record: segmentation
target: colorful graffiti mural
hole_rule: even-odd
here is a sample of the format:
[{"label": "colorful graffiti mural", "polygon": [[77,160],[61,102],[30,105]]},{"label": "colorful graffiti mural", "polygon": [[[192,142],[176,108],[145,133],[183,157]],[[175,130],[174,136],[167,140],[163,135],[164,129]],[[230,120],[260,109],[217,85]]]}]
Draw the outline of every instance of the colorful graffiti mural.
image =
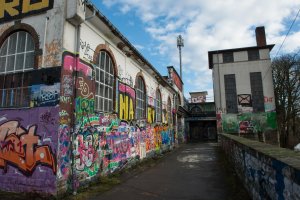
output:
[{"label": "colorful graffiti mural", "polygon": [[98,138],[99,136],[97,132],[90,130],[92,129],[87,129],[87,130],[78,135],[75,141],[75,152],[76,150],[75,161],[76,169],[79,171],[86,171],[89,177],[90,176],[94,176],[98,172],[100,163],[99,160],[98,152],[100,148],[100,142]]},{"label": "colorful graffiti mural", "polygon": [[162,126],[156,125],[153,129],[149,124],[145,127],[142,128],[138,126],[123,120],[116,119],[116,114],[113,113],[108,115],[98,114],[99,115],[94,114],[90,115],[82,120],[82,123],[77,125],[76,132],[77,137],[75,142],[76,146],[76,162],[77,170],[85,174],[85,177],[89,177],[94,176],[100,173],[108,173],[113,171],[120,167],[125,162],[129,159],[137,156],[144,158],[146,153],[155,150],[159,150],[164,147],[168,147],[173,144],[174,139],[172,137],[171,131],[167,125]]},{"label": "colorful graffiti mural", "polygon": [[70,174],[70,165],[71,167],[70,158],[71,158],[70,155],[71,151],[70,150],[70,130],[68,126],[66,125],[60,125],[58,130],[59,136],[58,142],[59,149],[57,157],[59,165],[58,170],[58,178],[60,179],[67,180]]},{"label": "colorful graffiti mural", "polygon": [[[62,42],[59,40],[45,41],[43,52],[38,53],[36,61],[39,66],[44,62],[45,68],[37,70],[30,70],[22,74],[26,83],[26,108],[16,109],[14,104],[9,106],[15,110],[0,110],[0,188],[10,190],[17,184],[19,191],[34,191],[56,194],[61,191],[65,192],[69,189],[76,189],[79,183],[86,182],[101,174],[105,174],[115,171],[131,159],[137,157],[144,158],[153,152],[168,148],[174,143],[174,130],[167,125],[171,118],[167,113],[166,102],[162,102],[164,113],[164,125],[155,123],[155,99],[149,97],[148,118],[135,122],[136,94],[133,85],[133,78],[127,74],[117,78],[124,82],[119,82],[115,92],[117,101],[113,103],[116,112],[108,113],[99,113],[94,110],[95,102],[95,84],[93,78],[93,64],[85,62],[76,54],[64,52],[62,56],[62,63],[60,54]],[[36,1],[24,0],[22,1],[2,1],[0,7],[0,21],[14,20],[30,14],[36,14],[53,8],[54,0],[48,0]],[[81,40],[81,46],[85,56],[92,60],[89,55],[94,52],[89,51],[90,45]],[[154,96],[156,89],[152,88],[149,94]],[[162,94],[162,99],[166,99],[166,94]],[[176,83],[181,88],[183,83]],[[16,75],[12,80],[18,79]]]},{"label": "colorful graffiti mural", "polygon": [[79,118],[85,115],[87,115],[94,112],[94,99],[90,99],[79,97],[77,97],[75,101],[76,101],[76,102],[75,110],[77,118]]},{"label": "colorful graffiti mural", "polygon": [[120,119],[125,120],[133,120],[135,117],[135,109],[136,95],[135,90],[131,87],[123,83],[119,82],[118,89],[119,87],[119,113]]},{"label": "colorful graffiti mural", "polygon": [[[59,138],[58,143],[59,147],[58,160],[58,178],[62,181],[66,188],[72,187],[75,190],[79,185],[79,181],[83,178],[88,178],[95,175],[98,171],[98,160],[96,160],[98,153],[96,153],[98,146],[91,148],[91,140],[97,139],[97,133],[93,134],[95,131],[89,135],[88,133],[93,127],[90,121],[96,120],[89,117],[89,115],[94,113],[94,92],[95,90],[92,78],[92,66],[84,61],[79,59],[77,55],[67,52],[63,52],[63,64],[61,76],[62,84],[61,82],[59,120]],[[73,145],[71,147],[71,141],[73,141]],[[70,179],[72,184],[68,184]],[[71,163],[75,163],[73,167]],[[94,141],[92,144],[97,144]],[[76,80],[75,84],[72,83]],[[75,124],[76,128],[72,125]],[[77,72],[75,77],[75,71]],[[72,171],[77,173],[72,173]]]},{"label": "colorful graffiti mural", "polygon": [[245,113],[237,115],[233,114],[221,114],[223,132],[228,133],[240,133],[244,134],[249,133],[253,133],[264,132],[270,130],[274,130],[277,128],[276,119],[276,113],[274,112],[269,112],[265,113]]},{"label": "colorful graffiti mural", "polygon": [[55,83],[55,84],[51,86],[45,85],[33,85],[31,88],[31,103],[30,107],[52,106],[54,106],[58,104],[59,103],[60,95],[60,83]]},{"label": "colorful graffiti mural", "polygon": [[1,144],[0,149],[0,167],[4,169],[4,172],[7,172],[7,165],[10,164],[17,167],[20,171],[26,175],[30,175],[38,164],[40,164],[51,167],[55,174],[56,172],[56,167],[55,158],[53,155],[49,146],[40,146],[36,144],[38,144],[39,136],[36,135],[37,125],[33,125],[28,128],[28,130],[21,126],[19,121],[12,120],[4,123],[0,125],[0,133],[1,131],[0,140]]},{"label": "colorful graffiti mural", "polygon": [[[26,191],[29,189],[49,193],[55,193],[56,189],[56,183],[57,165],[56,158],[58,119],[58,107],[41,107],[24,110],[1,110],[0,114],[0,185],[1,189],[12,188],[18,185],[18,190]],[[44,184],[46,180],[48,184]]]},{"label": "colorful graffiti mural", "polygon": [[147,111],[147,122],[151,124],[154,123],[156,118],[155,119],[156,116],[155,107],[153,107],[149,105],[148,104]]}]

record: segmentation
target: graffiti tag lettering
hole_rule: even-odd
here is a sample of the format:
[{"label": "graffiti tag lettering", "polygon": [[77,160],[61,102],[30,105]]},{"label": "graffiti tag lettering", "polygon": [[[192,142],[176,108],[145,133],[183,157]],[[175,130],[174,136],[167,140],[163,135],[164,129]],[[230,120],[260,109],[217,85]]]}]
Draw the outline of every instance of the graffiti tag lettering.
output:
[{"label": "graffiti tag lettering", "polygon": [[41,115],[40,118],[40,122],[42,122],[46,124],[50,124],[54,125],[55,123],[55,119],[56,118],[52,117],[52,115],[50,111],[47,111]]},{"label": "graffiti tag lettering", "polygon": [[18,0],[15,0],[11,1],[0,1],[1,2],[0,7],[0,22],[16,19],[32,14],[36,14],[50,9],[53,7],[53,0],[46,0],[38,1],[24,0],[22,1]]},{"label": "graffiti tag lettering", "polygon": [[39,145],[41,139],[36,134],[37,125],[30,126],[27,130],[21,126],[18,121],[10,121],[6,122],[0,126],[0,168],[3,168],[6,173],[7,169],[7,165],[11,164],[19,168],[22,173],[26,175],[31,175],[35,169],[38,164],[44,165],[51,168],[54,174],[56,173],[56,166],[55,157],[51,151],[51,147],[44,145],[43,146]]},{"label": "graffiti tag lettering", "polygon": [[265,95],[264,100],[265,103],[269,103],[273,102],[273,97],[266,97]]},{"label": "graffiti tag lettering", "polygon": [[65,75],[64,74],[62,83],[62,87],[63,93],[62,91],[63,96],[72,96],[73,94],[73,83],[71,75]]},{"label": "graffiti tag lettering", "polygon": [[79,97],[77,98],[76,99],[76,113],[79,117],[80,116],[84,114],[88,114],[94,112],[94,99],[87,99]]},{"label": "graffiti tag lettering", "polygon": [[87,41],[80,40],[80,47],[83,53],[84,57],[85,57],[89,60],[93,60],[93,56],[94,52],[92,48],[91,49],[91,45],[86,42]]},{"label": "graffiti tag lettering", "polygon": [[79,86],[78,90],[82,91],[81,92],[81,95],[85,98],[94,98],[94,95],[91,91],[90,93],[90,89],[88,85],[81,76],[80,78],[79,76],[78,80]]},{"label": "graffiti tag lettering", "polygon": [[122,83],[119,83],[119,115],[120,119],[125,120],[131,120],[135,118],[135,90],[129,86],[126,85]]},{"label": "graffiti tag lettering", "polygon": [[148,123],[154,123],[155,121],[155,108],[153,107],[148,106],[147,111],[148,109],[148,113],[147,118]]}]

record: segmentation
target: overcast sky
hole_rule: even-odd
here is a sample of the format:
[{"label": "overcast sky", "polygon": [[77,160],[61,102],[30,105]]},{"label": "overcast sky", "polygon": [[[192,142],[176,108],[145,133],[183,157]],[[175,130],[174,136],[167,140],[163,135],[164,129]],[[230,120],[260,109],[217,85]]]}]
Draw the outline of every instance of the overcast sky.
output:
[{"label": "overcast sky", "polygon": [[[183,77],[185,92],[185,97],[189,99],[189,92],[204,91],[208,91],[209,101],[213,100],[213,90],[211,70],[208,67],[208,51],[215,50],[253,46],[256,46],[255,33],[255,27],[260,26],[265,26],[267,39],[267,43],[276,45],[271,55],[275,55],[298,12],[300,8],[300,0],[189,0],[91,0],[98,8],[122,33],[144,56],[162,75],[167,75],[167,66],[174,66],[179,74],[179,57],[176,42],[176,38],[180,33],[184,39],[184,46],[182,51],[183,61]],[[296,52],[300,51],[300,17],[299,15],[291,31],[278,55],[285,53]]]}]

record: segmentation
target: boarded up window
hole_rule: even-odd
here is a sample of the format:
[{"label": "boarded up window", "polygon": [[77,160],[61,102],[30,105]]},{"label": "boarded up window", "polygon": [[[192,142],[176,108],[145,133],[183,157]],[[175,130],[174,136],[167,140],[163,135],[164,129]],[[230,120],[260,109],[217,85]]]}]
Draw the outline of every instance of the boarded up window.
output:
[{"label": "boarded up window", "polygon": [[264,112],[264,99],[262,83],[262,79],[261,72],[252,72],[254,73],[250,73],[250,80],[252,96],[252,100],[253,112]]},{"label": "boarded up window", "polygon": [[225,90],[226,106],[227,113],[238,113],[237,100],[236,83],[235,74],[230,74],[228,75],[224,75],[225,86]]}]

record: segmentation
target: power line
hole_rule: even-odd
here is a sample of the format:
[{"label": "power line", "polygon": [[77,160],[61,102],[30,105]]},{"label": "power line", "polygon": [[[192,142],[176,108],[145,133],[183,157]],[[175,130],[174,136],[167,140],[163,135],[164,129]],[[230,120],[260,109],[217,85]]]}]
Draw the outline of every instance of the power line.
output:
[{"label": "power line", "polygon": [[[282,47],[286,40],[286,39],[290,32],[300,12],[300,7],[289,29],[285,36],[285,37],[279,48],[276,53],[275,57],[273,58],[276,58]],[[272,66],[272,63],[269,67],[262,80],[263,81],[268,73]],[[300,52],[300,49],[297,54],[296,55]]]},{"label": "power line", "polygon": [[282,47],[285,42],[285,41],[291,30],[291,29],[293,26],[300,12],[300,7],[299,9],[296,16],[295,17],[286,35],[285,36],[285,37],[278,50],[277,51],[276,55],[275,56],[276,58],[278,54]]}]

